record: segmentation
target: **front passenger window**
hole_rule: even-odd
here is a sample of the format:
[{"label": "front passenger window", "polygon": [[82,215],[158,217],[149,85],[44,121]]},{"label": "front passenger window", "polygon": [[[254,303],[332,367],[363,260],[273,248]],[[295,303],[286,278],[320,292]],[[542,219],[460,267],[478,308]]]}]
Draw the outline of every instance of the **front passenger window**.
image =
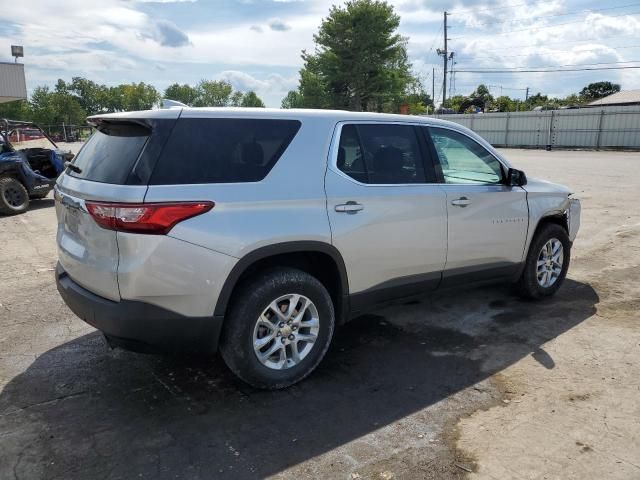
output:
[{"label": "front passenger window", "polygon": [[479,144],[470,138],[460,133],[451,130],[438,128],[428,128],[438,156],[445,182],[453,184],[497,184],[502,182],[503,176],[502,167],[498,160]]}]

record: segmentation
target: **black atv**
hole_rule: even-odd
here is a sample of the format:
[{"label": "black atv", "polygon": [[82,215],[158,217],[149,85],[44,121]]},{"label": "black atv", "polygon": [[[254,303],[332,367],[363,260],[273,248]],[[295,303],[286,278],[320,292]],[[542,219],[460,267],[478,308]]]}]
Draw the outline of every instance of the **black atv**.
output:
[{"label": "black atv", "polygon": [[64,163],[72,159],[74,154],[60,151],[53,141],[42,129],[32,122],[26,122],[0,119],[0,214],[12,215],[22,213],[28,209],[30,200],[45,198],[55,184],[57,178],[64,169]]}]

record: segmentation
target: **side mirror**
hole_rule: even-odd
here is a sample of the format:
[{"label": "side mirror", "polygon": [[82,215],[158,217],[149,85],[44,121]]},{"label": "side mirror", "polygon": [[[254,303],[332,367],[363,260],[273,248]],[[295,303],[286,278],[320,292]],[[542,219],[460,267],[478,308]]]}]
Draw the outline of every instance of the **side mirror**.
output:
[{"label": "side mirror", "polygon": [[523,186],[527,184],[527,179],[526,175],[523,170],[518,170],[513,168],[509,168],[507,175],[507,185],[512,186]]}]

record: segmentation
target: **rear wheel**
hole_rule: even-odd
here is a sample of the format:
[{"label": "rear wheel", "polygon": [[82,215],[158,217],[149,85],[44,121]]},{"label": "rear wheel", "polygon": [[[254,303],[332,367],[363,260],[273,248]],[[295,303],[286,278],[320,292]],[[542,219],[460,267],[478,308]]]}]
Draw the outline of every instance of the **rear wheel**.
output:
[{"label": "rear wheel", "polygon": [[531,243],[527,257],[524,270],[516,285],[519,292],[524,298],[538,299],[555,294],[562,284],[566,276],[570,260],[570,252],[571,244],[565,229],[556,224],[546,224],[536,233]]},{"label": "rear wheel", "polygon": [[333,303],[325,287],[314,277],[300,270],[288,268],[280,268],[267,271],[242,284],[235,294],[224,327],[220,348],[225,363],[240,378],[254,387],[266,389],[284,388],[300,381],[312,372],[323,358],[331,342],[335,321]]},{"label": "rear wheel", "polygon": [[8,215],[19,214],[25,212],[29,206],[29,196],[25,187],[16,179],[9,177],[0,178],[0,213]]}]

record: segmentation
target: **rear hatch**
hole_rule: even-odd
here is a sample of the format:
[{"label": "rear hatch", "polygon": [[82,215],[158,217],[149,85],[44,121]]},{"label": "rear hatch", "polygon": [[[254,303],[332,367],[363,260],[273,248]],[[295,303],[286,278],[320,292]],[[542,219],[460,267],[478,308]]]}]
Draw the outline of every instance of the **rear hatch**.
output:
[{"label": "rear hatch", "polygon": [[115,117],[92,118],[98,129],[81,149],[72,164],[58,180],[55,195],[58,224],[57,237],[60,264],[72,280],[95,294],[116,301],[120,299],[117,276],[118,262],[117,232],[101,227],[88,212],[87,202],[120,202],[143,203],[147,189],[148,177],[153,167],[148,163],[154,161],[166,135],[179,115],[180,110],[163,111],[163,119],[142,119]]}]

